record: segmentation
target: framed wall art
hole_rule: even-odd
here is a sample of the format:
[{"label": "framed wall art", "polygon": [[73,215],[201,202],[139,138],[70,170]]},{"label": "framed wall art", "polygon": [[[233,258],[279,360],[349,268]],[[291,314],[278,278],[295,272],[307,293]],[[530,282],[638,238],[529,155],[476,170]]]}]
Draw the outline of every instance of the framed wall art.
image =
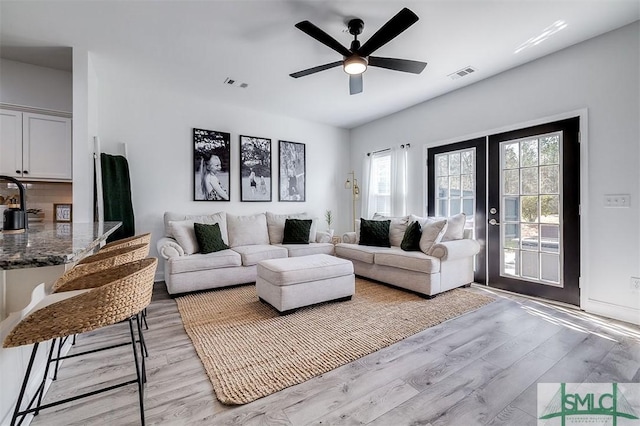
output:
[{"label": "framed wall art", "polygon": [[271,172],[271,139],[240,135],[240,175],[241,201],[271,201],[272,197]]},{"label": "framed wall art", "polygon": [[72,222],[72,204],[54,204],[54,222]]},{"label": "framed wall art", "polygon": [[279,143],[279,201],[287,201],[302,202],[306,201],[306,163],[305,144],[280,140]]},{"label": "framed wall art", "polygon": [[194,201],[230,201],[230,135],[229,133],[193,128],[194,170]]}]

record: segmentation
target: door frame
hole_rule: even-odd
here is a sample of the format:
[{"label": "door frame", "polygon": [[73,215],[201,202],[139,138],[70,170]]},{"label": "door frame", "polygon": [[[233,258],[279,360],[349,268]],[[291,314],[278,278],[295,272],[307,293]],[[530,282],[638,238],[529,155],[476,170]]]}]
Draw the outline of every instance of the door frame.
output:
[{"label": "door frame", "polygon": [[[580,291],[580,307],[588,311],[587,306],[596,302],[590,298],[589,285],[589,266],[586,260],[590,258],[588,229],[590,221],[589,213],[590,207],[588,195],[589,186],[588,129],[588,108],[581,108],[535,119],[484,130],[447,139],[430,142],[426,142],[423,146],[423,177],[424,187],[422,192],[423,202],[423,216],[428,215],[428,199],[427,190],[428,178],[427,161],[428,157],[427,153],[428,149],[459,142],[488,136],[494,134],[503,133],[575,117],[579,117],[580,147],[580,175],[579,202],[581,211],[580,218],[580,277],[579,281]],[[609,307],[598,305],[598,312],[609,311],[614,312],[617,308],[613,306]],[[485,255],[485,270],[488,270],[488,263]],[[486,206],[488,202],[488,192],[485,201]],[[488,151],[485,156],[488,162]],[[489,236],[485,234],[484,240]]]},{"label": "door frame", "polygon": [[[580,194],[572,189],[575,184],[574,176],[579,180],[579,116],[568,119],[492,135],[488,137],[489,161],[488,185],[489,207],[497,207],[500,212],[496,218],[501,225],[488,227],[487,240],[488,251],[487,258],[492,260],[487,272],[490,287],[567,303],[576,306],[580,306],[580,271],[579,266],[581,262],[579,250],[580,226]],[[529,139],[558,132],[563,133],[559,156],[561,168],[559,185],[561,209],[559,233],[559,269],[562,286],[546,285],[539,281],[518,277],[511,277],[503,273],[502,244],[505,207],[502,203],[502,143]],[[569,247],[578,249],[577,253]],[[573,243],[577,240],[578,244]]]},{"label": "door frame", "polygon": [[[486,156],[487,152],[487,137],[481,137],[436,147],[432,147],[428,149],[433,155],[427,155],[427,176],[435,175],[435,169],[432,174],[431,169],[436,168],[433,162],[435,155],[453,151],[457,151],[472,148],[476,150],[475,155],[476,161],[474,165],[475,198],[476,202],[474,216],[474,226],[475,238],[480,244],[481,248],[480,252],[476,255],[476,261],[474,275],[474,282],[481,284],[487,284],[487,271],[486,267],[488,264],[486,260],[487,232],[487,219],[485,214],[487,207],[486,203],[487,199],[487,160]],[[427,178],[427,194],[435,194],[435,180]],[[435,216],[435,206],[427,204],[427,216]]]}]

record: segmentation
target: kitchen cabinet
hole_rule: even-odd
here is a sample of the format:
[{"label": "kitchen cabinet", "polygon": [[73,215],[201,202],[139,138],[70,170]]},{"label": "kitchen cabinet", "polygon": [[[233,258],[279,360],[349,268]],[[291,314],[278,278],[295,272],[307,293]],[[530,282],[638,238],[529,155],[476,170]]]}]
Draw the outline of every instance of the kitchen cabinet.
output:
[{"label": "kitchen cabinet", "polygon": [[7,109],[0,109],[0,174],[6,175],[26,180],[43,180],[70,181],[72,177],[72,153],[71,118],[36,113],[16,111]]}]

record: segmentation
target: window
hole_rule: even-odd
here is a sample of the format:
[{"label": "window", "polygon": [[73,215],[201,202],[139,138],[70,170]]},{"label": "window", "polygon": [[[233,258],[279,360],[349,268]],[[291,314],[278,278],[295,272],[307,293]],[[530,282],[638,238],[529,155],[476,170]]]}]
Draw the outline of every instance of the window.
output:
[{"label": "window", "polygon": [[436,187],[435,216],[448,217],[462,212],[466,214],[467,222],[466,227],[470,228],[474,227],[473,221],[474,217],[476,200],[475,193],[475,148],[447,152],[435,155],[435,181]]},{"label": "window", "polygon": [[371,209],[373,213],[379,213],[385,215],[391,215],[391,151],[372,154],[371,165],[370,200]]}]

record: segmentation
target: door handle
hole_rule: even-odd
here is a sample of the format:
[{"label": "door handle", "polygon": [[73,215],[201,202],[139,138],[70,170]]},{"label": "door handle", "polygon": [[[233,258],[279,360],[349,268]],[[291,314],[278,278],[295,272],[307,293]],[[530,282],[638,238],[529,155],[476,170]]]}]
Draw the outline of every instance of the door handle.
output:
[{"label": "door handle", "polygon": [[489,220],[489,224],[493,226],[499,226],[500,223],[496,221],[498,220],[492,218],[492,219]]}]

